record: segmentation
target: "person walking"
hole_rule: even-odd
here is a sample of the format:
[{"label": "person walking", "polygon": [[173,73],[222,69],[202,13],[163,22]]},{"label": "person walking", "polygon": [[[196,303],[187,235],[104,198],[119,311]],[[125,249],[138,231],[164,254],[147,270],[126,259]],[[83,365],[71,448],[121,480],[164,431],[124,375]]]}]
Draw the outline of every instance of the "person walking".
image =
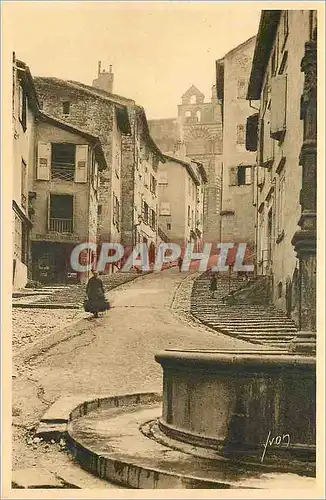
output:
[{"label": "person walking", "polygon": [[183,260],[181,256],[178,258],[178,262],[179,272],[181,272],[182,268]]},{"label": "person walking", "polygon": [[91,312],[94,316],[94,318],[98,318],[98,313],[109,309],[110,305],[105,298],[104,289],[102,280],[98,276],[98,272],[95,270],[92,271],[93,276],[89,280],[87,284],[86,289],[87,299],[84,304],[84,308],[86,312]]},{"label": "person walking", "polygon": [[214,273],[211,278],[210,283],[211,298],[213,298],[215,297],[215,293],[217,289],[217,278],[215,273]]}]

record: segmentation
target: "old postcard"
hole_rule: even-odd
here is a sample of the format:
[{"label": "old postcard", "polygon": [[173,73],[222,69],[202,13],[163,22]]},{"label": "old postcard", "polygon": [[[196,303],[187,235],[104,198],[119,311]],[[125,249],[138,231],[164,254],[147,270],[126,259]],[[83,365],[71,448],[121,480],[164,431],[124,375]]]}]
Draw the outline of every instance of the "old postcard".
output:
[{"label": "old postcard", "polygon": [[3,159],[2,164],[3,404],[3,498],[217,498],[323,498],[324,470],[324,229],[324,4],[319,2],[143,2],[103,1],[29,2],[3,1],[2,64]]}]

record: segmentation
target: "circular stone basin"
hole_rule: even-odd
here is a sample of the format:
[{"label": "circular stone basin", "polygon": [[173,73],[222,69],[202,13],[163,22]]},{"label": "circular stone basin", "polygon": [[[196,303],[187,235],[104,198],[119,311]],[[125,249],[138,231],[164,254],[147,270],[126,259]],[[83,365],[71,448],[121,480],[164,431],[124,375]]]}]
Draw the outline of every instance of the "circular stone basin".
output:
[{"label": "circular stone basin", "polygon": [[233,459],[269,465],[286,463],[286,468],[293,466],[293,470],[315,468],[315,413],[316,371],[315,358],[282,353],[278,351],[249,351],[243,352],[211,350],[191,350],[187,351],[167,350],[155,355],[156,361],[160,363],[163,369],[163,412],[158,424],[160,431],[170,438],[196,446],[216,450],[217,454]]}]

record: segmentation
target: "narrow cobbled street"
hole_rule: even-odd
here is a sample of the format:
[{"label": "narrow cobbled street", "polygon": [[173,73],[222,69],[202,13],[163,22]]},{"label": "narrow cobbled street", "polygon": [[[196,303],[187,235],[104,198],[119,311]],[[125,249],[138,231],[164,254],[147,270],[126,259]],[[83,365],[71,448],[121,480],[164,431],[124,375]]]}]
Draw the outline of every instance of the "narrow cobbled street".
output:
[{"label": "narrow cobbled street", "polygon": [[[44,443],[33,437],[33,433],[43,413],[57,398],[67,395],[92,394],[121,394],[131,392],[153,391],[162,392],[162,379],[161,368],[153,359],[157,351],[168,348],[244,348],[249,344],[212,331],[194,321],[189,314],[190,296],[195,275],[186,275],[173,268],[162,272],[139,277],[135,281],[123,285],[108,294],[114,308],[97,319],[91,319],[87,313],[78,312],[82,319],[72,321],[66,328],[56,329],[54,333],[40,338],[29,346],[16,349],[14,360],[16,374],[13,380],[13,407],[14,439],[13,469],[40,467],[56,471],[67,467],[71,460],[64,450],[64,446],[57,443]],[[67,321],[67,310],[55,310],[56,318],[60,315]],[[31,315],[34,310],[18,309],[19,314]],[[44,309],[44,314],[52,315],[54,311]]]}]

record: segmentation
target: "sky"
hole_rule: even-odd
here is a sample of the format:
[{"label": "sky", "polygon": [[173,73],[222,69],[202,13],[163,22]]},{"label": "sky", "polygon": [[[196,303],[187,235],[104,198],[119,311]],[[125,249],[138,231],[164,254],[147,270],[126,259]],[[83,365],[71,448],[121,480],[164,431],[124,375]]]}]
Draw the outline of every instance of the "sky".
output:
[{"label": "sky", "polygon": [[181,1],[153,2],[122,2],[28,2],[4,1],[2,5],[2,18],[8,37],[7,47],[16,52],[17,58],[28,64],[33,76],[53,76],[64,79],[71,79],[90,84],[97,75],[97,64],[100,59],[104,70],[112,63],[114,75],[114,92],[132,99],[145,108],[148,119],[177,117],[177,106],[181,101],[182,94],[193,84],[209,99],[215,79],[215,60],[257,33],[262,4],[258,2],[193,2]]}]

